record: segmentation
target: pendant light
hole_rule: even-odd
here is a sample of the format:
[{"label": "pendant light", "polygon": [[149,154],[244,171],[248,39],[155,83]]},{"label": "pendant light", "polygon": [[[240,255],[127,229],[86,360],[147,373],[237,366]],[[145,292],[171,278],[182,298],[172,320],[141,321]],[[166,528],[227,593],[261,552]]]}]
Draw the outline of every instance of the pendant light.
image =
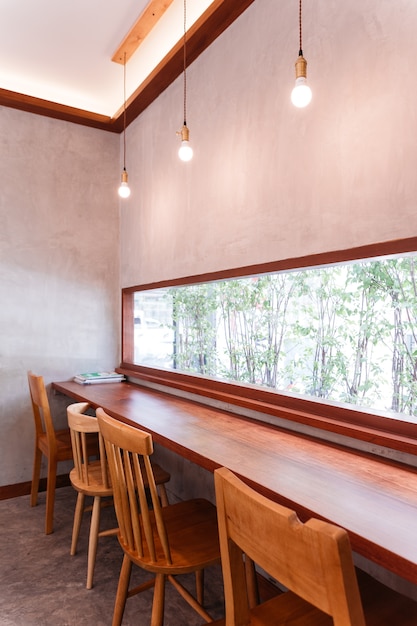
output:
[{"label": "pendant light", "polygon": [[297,107],[301,108],[306,106],[310,103],[312,96],[311,88],[307,85],[306,76],[307,78],[307,62],[303,56],[302,43],[302,0],[299,0],[299,55],[295,64],[296,76],[296,82],[291,94],[291,102]]},{"label": "pendant light", "polygon": [[123,68],[124,66],[123,97],[124,102],[123,109],[123,168],[121,176],[121,183],[119,188],[118,193],[121,198],[128,198],[131,192],[128,183],[128,174],[126,168],[126,51],[124,54],[124,61]]},{"label": "pendant light", "polygon": [[184,21],[183,48],[183,105],[184,121],[182,129],[176,134],[181,136],[181,145],[178,152],[179,157],[182,161],[186,162],[191,160],[193,156],[193,150],[189,141],[189,131],[186,120],[186,98],[187,94],[186,77],[186,0],[184,0],[184,9],[183,13]]}]

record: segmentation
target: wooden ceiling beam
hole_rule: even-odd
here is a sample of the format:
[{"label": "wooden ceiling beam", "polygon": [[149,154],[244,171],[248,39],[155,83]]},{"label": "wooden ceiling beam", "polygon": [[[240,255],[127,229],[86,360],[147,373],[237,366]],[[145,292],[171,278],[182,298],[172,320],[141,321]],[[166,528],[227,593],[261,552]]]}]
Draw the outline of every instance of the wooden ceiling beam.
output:
[{"label": "wooden ceiling beam", "polygon": [[141,14],[113,55],[111,61],[122,64],[128,61],[166,11],[174,0],[151,0]]}]

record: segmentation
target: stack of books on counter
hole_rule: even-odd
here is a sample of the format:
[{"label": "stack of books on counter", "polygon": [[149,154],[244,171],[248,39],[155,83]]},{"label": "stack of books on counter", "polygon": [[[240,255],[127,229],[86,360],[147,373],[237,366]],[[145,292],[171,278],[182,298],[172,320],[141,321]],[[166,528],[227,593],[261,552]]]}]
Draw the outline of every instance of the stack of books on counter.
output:
[{"label": "stack of books on counter", "polygon": [[104,383],[112,383],[124,381],[125,379],[124,375],[113,372],[93,372],[89,373],[85,373],[74,376],[73,380],[78,383],[84,385]]}]

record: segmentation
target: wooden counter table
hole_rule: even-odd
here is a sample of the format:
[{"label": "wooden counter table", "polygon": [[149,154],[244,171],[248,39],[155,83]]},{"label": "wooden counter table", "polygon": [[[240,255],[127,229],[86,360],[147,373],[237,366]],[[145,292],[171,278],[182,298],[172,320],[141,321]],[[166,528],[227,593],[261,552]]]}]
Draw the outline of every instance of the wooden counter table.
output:
[{"label": "wooden counter table", "polygon": [[74,382],[55,382],[52,387],[75,401],[87,401],[95,408],[100,406],[113,417],[137,426],[153,435],[154,441],[211,471],[223,465],[228,467],[261,493],[296,510],[302,520],[312,516],[323,518],[348,529],[354,551],[417,585],[417,471],[409,467],[286,431],[270,425],[238,417],[221,410],[127,382],[110,384],[80,385]]}]

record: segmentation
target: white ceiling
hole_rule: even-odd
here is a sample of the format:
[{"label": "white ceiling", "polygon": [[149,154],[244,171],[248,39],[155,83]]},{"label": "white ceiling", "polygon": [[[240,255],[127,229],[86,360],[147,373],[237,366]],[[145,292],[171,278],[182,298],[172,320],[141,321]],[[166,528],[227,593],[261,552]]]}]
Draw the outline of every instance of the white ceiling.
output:
[{"label": "white ceiling", "polygon": [[[0,0],[1,17],[0,24],[0,88],[95,113],[112,117],[123,105],[123,66],[111,61],[112,56],[147,4],[149,0]],[[184,0],[174,0],[163,16],[126,65],[126,94],[127,98],[141,85],[148,75],[183,36],[184,16]],[[187,30],[191,26],[214,0],[187,0]]]}]

